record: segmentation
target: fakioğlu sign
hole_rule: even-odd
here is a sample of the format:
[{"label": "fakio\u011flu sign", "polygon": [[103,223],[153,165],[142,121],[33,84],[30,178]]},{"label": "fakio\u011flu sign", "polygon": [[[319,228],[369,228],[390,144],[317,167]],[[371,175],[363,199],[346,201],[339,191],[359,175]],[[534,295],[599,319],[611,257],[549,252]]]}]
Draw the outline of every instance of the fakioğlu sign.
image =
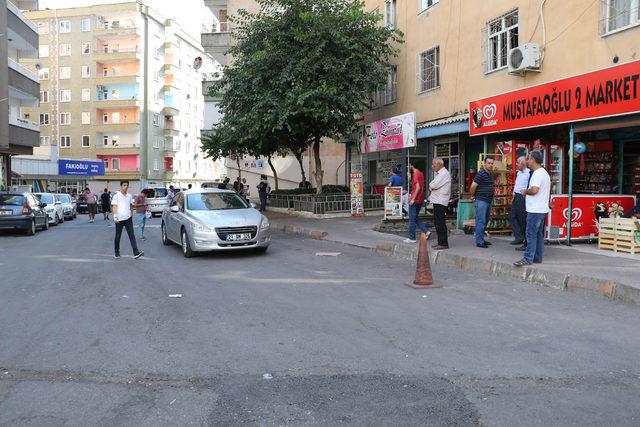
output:
[{"label": "fakio\u011flu sign", "polygon": [[97,161],[69,160],[60,159],[58,162],[58,169],[59,175],[68,175],[91,176],[103,176],[105,173],[104,163]]},{"label": "fakio\u011flu sign", "polygon": [[469,134],[473,136],[505,131],[513,130],[636,113],[640,112],[640,61],[634,61],[625,64],[502,94],[470,102]]}]

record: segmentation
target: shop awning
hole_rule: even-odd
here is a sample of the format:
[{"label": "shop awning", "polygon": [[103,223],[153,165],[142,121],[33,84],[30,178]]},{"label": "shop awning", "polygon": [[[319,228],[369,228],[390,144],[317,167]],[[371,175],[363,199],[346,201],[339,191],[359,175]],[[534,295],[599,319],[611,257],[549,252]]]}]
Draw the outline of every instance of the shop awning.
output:
[{"label": "shop awning", "polygon": [[431,121],[420,123],[416,126],[418,139],[433,137],[464,132],[468,132],[468,114],[465,113],[452,116]]}]

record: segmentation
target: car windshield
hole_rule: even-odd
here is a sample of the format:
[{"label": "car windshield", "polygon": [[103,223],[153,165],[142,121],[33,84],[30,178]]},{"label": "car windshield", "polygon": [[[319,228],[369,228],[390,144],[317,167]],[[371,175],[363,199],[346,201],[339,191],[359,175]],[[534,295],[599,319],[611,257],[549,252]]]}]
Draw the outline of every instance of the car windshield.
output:
[{"label": "car windshield", "polygon": [[2,194],[4,195],[0,195],[0,205],[11,206],[22,206],[24,203],[24,198],[22,195]]},{"label": "car windshield", "polygon": [[147,196],[149,198],[163,198],[167,196],[168,192],[166,188],[159,188],[151,189],[152,188],[148,189],[143,190],[143,191]]},{"label": "car windshield", "polygon": [[187,209],[196,211],[211,210],[245,209],[249,207],[248,203],[242,198],[235,193],[230,193],[223,192],[215,193],[203,193],[187,194]]},{"label": "car windshield", "polygon": [[48,204],[52,204],[54,203],[53,196],[49,194],[36,194],[37,198],[42,202]]}]

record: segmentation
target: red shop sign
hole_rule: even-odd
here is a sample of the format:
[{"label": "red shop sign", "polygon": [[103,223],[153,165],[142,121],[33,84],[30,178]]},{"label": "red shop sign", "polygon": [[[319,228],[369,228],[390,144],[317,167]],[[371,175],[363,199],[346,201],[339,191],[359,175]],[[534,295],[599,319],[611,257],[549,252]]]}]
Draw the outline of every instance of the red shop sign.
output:
[{"label": "red shop sign", "polygon": [[499,95],[470,102],[469,133],[473,136],[505,131],[629,114],[640,112],[640,60],[613,67],[506,93]]}]

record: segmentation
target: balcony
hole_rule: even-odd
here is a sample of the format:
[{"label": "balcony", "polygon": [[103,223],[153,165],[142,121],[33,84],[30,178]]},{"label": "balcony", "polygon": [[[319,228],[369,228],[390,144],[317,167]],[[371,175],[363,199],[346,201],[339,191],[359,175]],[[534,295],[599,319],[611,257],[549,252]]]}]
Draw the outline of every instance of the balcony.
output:
[{"label": "balcony", "polygon": [[94,59],[98,62],[107,63],[127,61],[140,60],[142,57],[139,47],[133,48],[126,48],[116,49],[106,48],[98,49],[94,50]]},{"label": "balcony", "polygon": [[127,145],[120,145],[116,146],[100,144],[96,146],[96,155],[136,155],[140,154],[140,148],[139,144]]},{"label": "balcony", "polygon": [[93,128],[94,131],[103,133],[107,132],[108,133],[131,132],[139,130],[140,125],[139,121],[135,120],[135,121],[98,123]]},{"label": "balcony", "polygon": [[39,127],[29,122],[25,123],[20,119],[9,116],[9,145],[16,146],[25,148],[23,153],[21,150],[20,154],[32,154],[31,148],[40,146],[40,136]]},{"label": "balcony", "polygon": [[128,99],[119,99],[107,97],[102,96],[100,93],[96,95],[96,108],[101,109],[110,109],[133,108],[140,108],[140,100],[136,97],[132,97]]},{"label": "balcony", "polygon": [[228,32],[213,32],[211,33],[205,33],[201,34],[201,41],[202,45],[205,49],[210,48],[215,50],[219,50],[228,49],[231,45],[231,34]]},{"label": "balcony", "polygon": [[170,157],[172,156],[179,151],[179,146],[172,142],[168,142],[166,140],[163,148],[163,152],[166,156]]},{"label": "balcony", "polygon": [[28,120],[13,116],[9,115],[9,123],[10,125],[33,131],[38,132],[40,132],[40,127],[39,125]]},{"label": "balcony", "polygon": [[99,71],[95,80],[97,84],[102,84],[106,85],[115,84],[130,84],[141,83],[140,75],[139,73],[115,75],[111,74],[107,75]]},{"label": "balcony", "polygon": [[93,36],[98,40],[113,40],[136,37],[140,37],[142,33],[141,29],[140,29],[132,23],[125,24],[121,24],[117,21],[101,23],[95,28],[92,31]]},{"label": "balcony", "polygon": [[172,170],[165,170],[163,174],[163,178],[166,180],[172,180],[177,176],[177,172]]},{"label": "balcony", "polygon": [[11,58],[8,58],[8,64],[9,68],[19,73],[25,77],[39,84],[39,80],[38,75],[30,70]]},{"label": "balcony", "polygon": [[126,180],[124,179],[136,180],[140,178],[140,170],[137,168],[132,170],[115,170],[109,169],[105,171],[105,175],[101,177],[96,177],[96,179],[118,180],[119,179]]},{"label": "balcony", "polygon": [[164,132],[164,136],[178,136],[179,134],[179,130],[177,126],[174,121],[165,120]]}]

